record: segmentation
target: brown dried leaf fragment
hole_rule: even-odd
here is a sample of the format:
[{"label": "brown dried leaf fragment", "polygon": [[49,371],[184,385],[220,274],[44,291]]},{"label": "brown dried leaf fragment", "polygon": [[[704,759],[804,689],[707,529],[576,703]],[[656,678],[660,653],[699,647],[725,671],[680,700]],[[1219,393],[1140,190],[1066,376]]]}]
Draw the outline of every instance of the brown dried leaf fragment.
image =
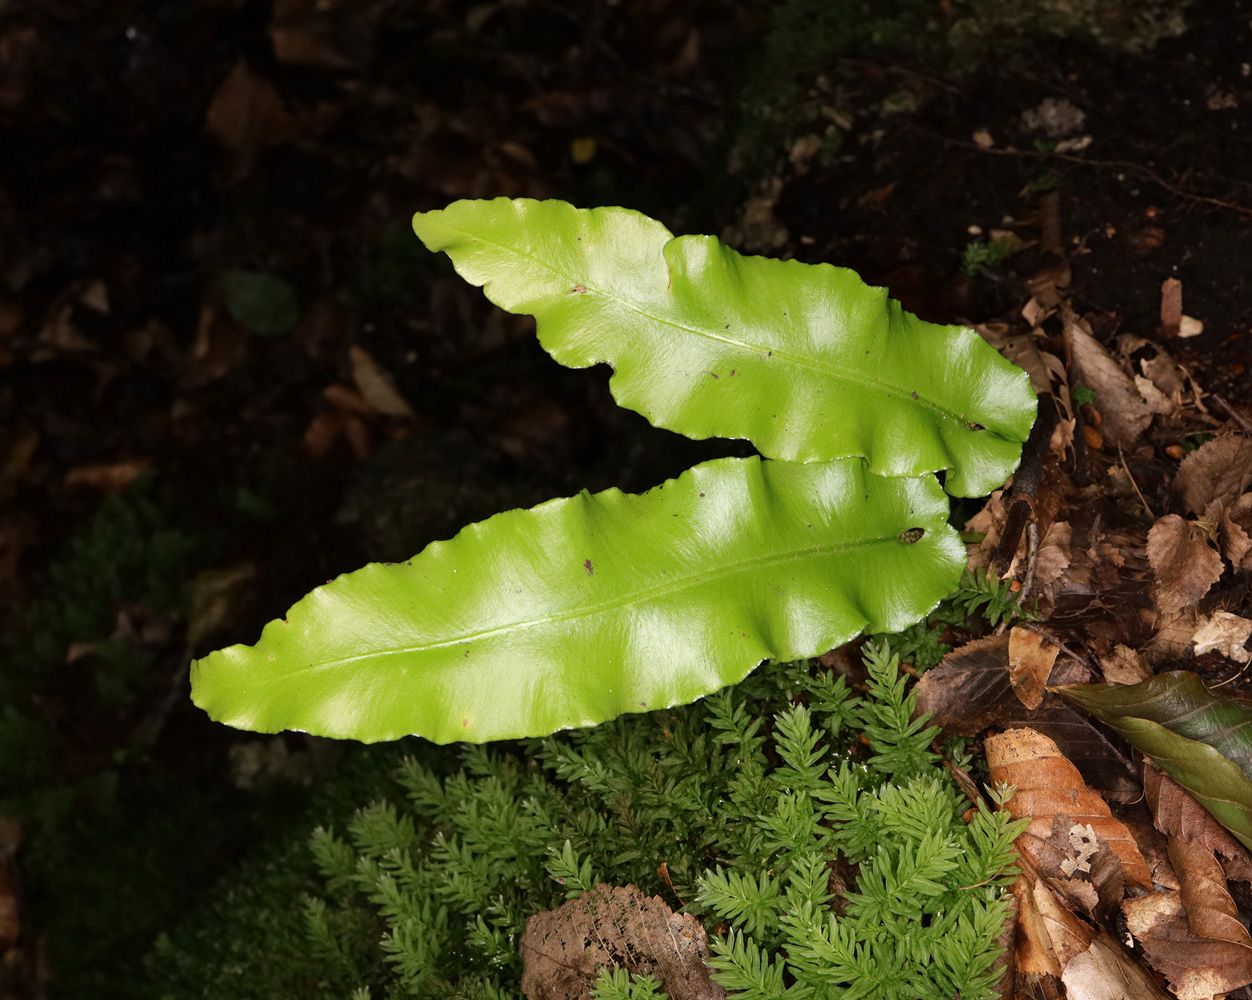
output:
[{"label": "brown dried leaf fragment", "polygon": [[1038,863],[1052,857],[1056,849],[1076,854],[1070,844],[1048,844],[1054,837],[1056,818],[1065,817],[1067,831],[1076,825],[1083,828],[1090,827],[1100,843],[1106,843],[1121,861],[1127,879],[1145,889],[1152,887],[1151,871],[1126,826],[1113,817],[1105,801],[1087,788],[1077,768],[1062,755],[1053,741],[1031,729],[1016,729],[987,738],[986,749],[991,782],[1015,786],[1016,790],[1006,807],[1014,818],[1030,817],[1030,825],[1017,842],[1018,849]]},{"label": "brown dried leaf fragment", "polygon": [[286,141],[294,135],[294,122],[277,90],[266,80],[251,71],[243,61],[238,61],[215,92],[206,113],[205,131],[219,141],[228,155],[224,172],[227,182],[239,181],[251,172],[257,153],[262,145],[275,145]]},{"label": "brown dried leaf fragment", "polygon": [[1252,621],[1226,611],[1216,611],[1199,622],[1198,627],[1192,638],[1193,653],[1197,657],[1214,650],[1236,663],[1245,664],[1252,660],[1252,656],[1246,645],[1252,634]]},{"label": "brown dried leaf fragment", "polygon": [[1009,636],[1009,666],[1010,680],[1015,693],[1024,706],[1033,710],[1040,705],[1044,688],[1057,658],[1059,647],[1045,643],[1042,633],[1019,626],[1011,629]]},{"label": "brown dried leaf fragment", "polygon": [[1218,437],[1205,443],[1185,457],[1180,464],[1173,486],[1191,513],[1203,514],[1210,503],[1218,501],[1228,504],[1247,490],[1252,481],[1252,440],[1236,434]]},{"label": "brown dried leaf fragment", "polygon": [[375,412],[389,416],[412,418],[414,414],[412,408],[400,394],[391,378],[365,349],[357,345],[350,345],[349,350],[354,382],[361,396]]},{"label": "brown dried leaf fragment", "polygon": [[706,932],[696,918],[687,914],[676,914],[658,897],[647,898],[634,886],[616,887],[601,884],[557,909],[528,917],[520,945],[523,968],[521,988],[528,1000],[586,1000],[600,968],[621,966],[633,974],[651,973],[662,982],[672,1000],[725,1000],[726,992],[712,981],[704,960],[709,954]]},{"label": "brown dried leaf fragment", "polygon": [[1152,410],[1143,400],[1131,378],[1092,335],[1086,322],[1076,317],[1067,309],[1065,313],[1064,335],[1079,381],[1096,393],[1096,403],[1103,418],[1100,430],[1110,445],[1130,448],[1152,420]]},{"label": "brown dried leaf fragment", "polygon": [[1168,979],[1178,1000],[1203,1000],[1252,983],[1252,937],[1239,919],[1237,909],[1226,887],[1226,877],[1213,854],[1199,844],[1171,836],[1169,844],[1170,861],[1182,884],[1180,890],[1158,892],[1122,903],[1128,928],[1142,947],[1150,963]]},{"label": "brown dried leaf fragment", "polygon": [[1119,642],[1109,654],[1098,658],[1106,681],[1118,684],[1134,684],[1148,680],[1154,673],[1143,654]]},{"label": "brown dried leaf fragment", "polygon": [[1203,807],[1181,786],[1146,758],[1143,763],[1145,796],[1152,811],[1156,828],[1165,834],[1200,846],[1218,855],[1227,877],[1252,882],[1252,855]]},{"label": "brown dried leaf fragment", "polygon": [[1038,923],[1043,928],[1061,971],[1060,976],[1067,996],[1079,1000],[1172,1000],[1169,994],[1154,982],[1150,974],[1137,963],[1105,931],[1093,929],[1062,906],[1053,893],[1041,883],[1036,883],[1031,894],[1038,914]]},{"label": "brown dried leaf fragment", "polygon": [[1245,493],[1222,511],[1220,531],[1224,555],[1236,571],[1252,571],[1252,493]]},{"label": "brown dried leaf fragment", "polygon": [[1186,521],[1178,515],[1170,514],[1159,519],[1148,533],[1147,556],[1156,577],[1155,595],[1160,608],[1166,612],[1177,611],[1195,604],[1220,578],[1224,569],[1221,557],[1210,545],[1204,528],[1195,521]]}]

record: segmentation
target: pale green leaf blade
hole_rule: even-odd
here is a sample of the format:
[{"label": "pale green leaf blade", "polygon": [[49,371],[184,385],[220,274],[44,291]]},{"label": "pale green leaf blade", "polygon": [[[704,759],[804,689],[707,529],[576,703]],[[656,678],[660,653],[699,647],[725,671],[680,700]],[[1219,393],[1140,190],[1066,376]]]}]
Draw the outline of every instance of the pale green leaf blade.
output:
[{"label": "pale green leaf blade", "polygon": [[1060,686],[1048,689],[1078,705],[1115,730],[1179,783],[1244,845],[1252,849],[1252,703],[1221,697],[1208,689],[1194,672],[1173,670],[1134,685],[1081,684]]},{"label": "pale green leaf blade", "polygon": [[816,656],[863,631],[899,630],[918,619],[955,587],[965,562],[964,549],[946,521],[947,502],[935,479],[887,480],[867,473],[863,462],[780,463],[751,458],[708,461],[644,495],[631,495],[612,489],[500,514],[430,546],[407,563],[369,566],[319,587],[265,629],[257,645],[222,649],[192,665],[193,699],[214,718],[233,726],[267,732],[290,729],[373,742],[414,733],[440,743],[532,736],[598,723],[622,714],[689,702],[741,679],[762,660]]},{"label": "pale green leaf blade", "polygon": [[946,468],[949,493],[980,496],[1000,486],[1017,464],[1035,415],[1036,401],[1025,372],[1008,362],[970,329],[925,323],[845,268],[740,255],[711,237],[674,237],[659,223],[624,208],[576,209],[564,202],[501,199],[462,202],[414,217],[414,229],[430,250],[447,252],[459,273],[505,310],[536,316],[541,344],[559,363],[580,368],[607,361],[616,370],[609,385],[618,404],[642,413],[650,422],[697,439],[715,436],[749,439],[766,457],[807,462],[862,456],[879,476],[913,476]]}]

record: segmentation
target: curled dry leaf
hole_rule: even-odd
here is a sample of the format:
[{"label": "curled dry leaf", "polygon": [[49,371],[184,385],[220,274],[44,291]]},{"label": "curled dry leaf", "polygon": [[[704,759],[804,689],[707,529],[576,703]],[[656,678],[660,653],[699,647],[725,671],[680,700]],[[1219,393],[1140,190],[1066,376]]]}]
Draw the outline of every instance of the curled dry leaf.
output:
[{"label": "curled dry leaf", "polygon": [[187,642],[194,647],[230,623],[239,597],[246,586],[255,576],[255,565],[249,561],[230,566],[200,571],[193,579],[191,585],[191,606],[188,618]]},{"label": "curled dry leaf", "polygon": [[1010,630],[1008,647],[1010,680],[1015,694],[1025,707],[1035,709],[1041,704],[1043,691],[1059,652],[1059,647],[1045,643],[1043,635],[1034,630],[1018,626]]},{"label": "curled dry leaf", "polygon": [[1064,364],[1056,355],[1040,348],[1040,340],[1030,334],[1011,334],[1007,324],[993,323],[977,325],[973,328],[990,344],[1011,361],[1026,371],[1030,376],[1032,387],[1036,393],[1052,393],[1054,383],[1063,384],[1067,381]]},{"label": "curled dry leaf", "polygon": [[1201,621],[1192,639],[1195,655],[1199,656],[1214,650],[1236,663],[1245,664],[1252,660],[1252,655],[1246,645],[1252,634],[1252,621],[1226,611],[1217,611]]},{"label": "curled dry leaf", "polygon": [[1218,855],[1227,877],[1252,882],[1252,855],[1201,806],[1185,789],[1149,760],[1144,759],[1144,787],[1146,799],[1152,811],[1156,828],[1163,833],[1196,844]]},{"label": "curled dry leaf", "polygon": [[[1090,827],[1100,842],[1107,844],[1121,861],[1127,880],[1147,890],[1152,884],[1150,869],[1125,825],[1115,818],[1102,798],[1087,788],[1077,768],[1062,755],[1053,741],[1031,729],[1016,729],[987,738],[986,747],[991,782],[1012,785],[1016,790],[1006,807],[1014,818],[1028,817],[1032,823],[1018,840],[1018,849],[1029,855],[1041,871],[1056,859],[1057,851],[1063,859],[1076,852],[1068,840],[1068,833],[1075,824],[1081,828]],[[1065,817],[1066,843],[1055,844],[1055,822],[1058,817]]]},{"label": "curled dry leaf", "polygon": [[1227,505],[1247,490],[1252,481],[1252,439],[1233,434],[1215,438],[1202,445],[1182,460],[1174,481],[1174,488],[1192,514],[1203,514],[1210,503],[1218,500]]},{"label": "curled dry leaf", "polygon": [[1067,996],[1079,1000],[1171,1000],[1170,995],[1105,932],[1095,930],[1067,910],[1044,884],[1036,882],[1030,893],[1037,916],[1037,924],[1047,935],[1046,942],[1053,952]]},{"label": "curled dry leaf", "polygon": [[1064,334],[1080,382],[1094,391],[1103,422],[1100,429],[1105,439],[1114,446],[1130,447],[1151,422],[1152,410],[1143,399],[1131,378],[1092,335],[1089,326],[1066,309]]},{"label": "curled dry leaf", "polygon": [[1171,836],[1169,843],[1169,857],[1182,887],[1176,892],[1167,890],[1124,901],[1123,908],[1128,928],[1143,949],[1150,963],[1167,978],[1178,1000],[1204,1000],[1252,983],[1252,938],[1238,917],[1238,911],[1228,891],[1223,871],[1213,854],[1198,843]]},{"label": "curled dry leaf", "polygon": [[658,897],[647,898],[635,886],[615,887],[602,884],[556,909],[528,917],[520,945],[523,968],[521,988],[528,1000],[586,1000],[600,968],[623,967],[633,974],[650,973],[663,982],[667,994],[674,1000],[725,1000],[725,991],[713,982],[704,961],[709,955],[706,932],[696,918],[688,914],[676,914]]},{"label": "curled dry leaf", "polygon": [[1224,569],[1221,556],[1210,546],[1205,528],[1196,522],[1183,520],[1179,515],[1170,514],[1158,520],[1148,534],[1147,555],[1156,577],[1155,597],[1162,610],[1170,613],[1194,605],[1220,578]]}]

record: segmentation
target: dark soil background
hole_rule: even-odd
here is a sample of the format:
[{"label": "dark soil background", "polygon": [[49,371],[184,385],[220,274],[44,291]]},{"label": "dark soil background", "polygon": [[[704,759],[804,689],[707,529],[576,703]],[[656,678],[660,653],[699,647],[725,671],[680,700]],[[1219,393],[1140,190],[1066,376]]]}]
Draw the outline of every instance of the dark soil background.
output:
[{"label": "dark soil background", "polygon": [[[535,344],[530,320],[500,314],[419,245],[408,217],[461,197],[559,197],[581,205],[622,204],[660,218],[675,232],[717,232],[738,249],[851,266],[929,320],[983,322],[1016,318],[1040,263],[1038,199],[1057,190],[1073,300],[1101,336],[1159,334],[1162,281],[1182,280],[1184,309],[1204,331],[1169,348],[1231,402],[1248,401],[1252,282],[1246,245],[1252,210],[1252,1],[1215,0],[1178,8],[1185,34],[1137,36],[1139,3],[1107,4],[1103,33],[992,18],[971,47],[951,41],[972,16],[957,3],[829,4],[676,0],[462,3],[451,0],[190,0],[184,3],[0,0],[0,803],[10,818],[0,825],[0,996],[147,996],[145,960],[158,934],[177,927],[239,858],[303,818],[319,784],[344,756],[298,737],[264,741],[211,724],[186,698],[189,658],[256,634],[310,588],[369,559],[401,558],[491,512],[585,489],[643,489],[733,445],[687,442],[613,406],[605,371],[567,372]],[[1043,103],[1082,112],[1052,126],[1029,123]]]}]

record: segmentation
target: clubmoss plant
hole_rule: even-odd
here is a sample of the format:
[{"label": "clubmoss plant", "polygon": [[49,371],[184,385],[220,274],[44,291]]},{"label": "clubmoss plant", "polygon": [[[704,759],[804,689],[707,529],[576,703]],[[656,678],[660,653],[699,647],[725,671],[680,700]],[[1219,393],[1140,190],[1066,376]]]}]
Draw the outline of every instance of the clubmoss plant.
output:
[{"label": "clubmoss plant", "polygon": [[[320,828],[311,841],[325,889],[304,899],[305,954],[320,972],[322,996],[517,997],[522,964],[518,945],[527,916],[579,896],[598,882],[630,883],[702,918],[711,934],[709,963],[720,986],[748,1000],[816,995],[883,1000],[991,1000],[999,977],[997,939],[1008,912],[1004,888],[1013,875],[1011,842],[1022,826],[982,803],[972,809],[929,747],[936,731],[917,718],[895,658],[881,645],[866,646],[867,695],[856,698],[843,680],[812,662],[773,665],[695,705],[621,718],[604,726],[496,748],[465,746],[459,772],[440,778],[429,766],[407,759],[395,774],[403,794],[376,800],[340,829]],[[593,991],[602,1000],[655,995],[654,984],[606,966]]]}]

